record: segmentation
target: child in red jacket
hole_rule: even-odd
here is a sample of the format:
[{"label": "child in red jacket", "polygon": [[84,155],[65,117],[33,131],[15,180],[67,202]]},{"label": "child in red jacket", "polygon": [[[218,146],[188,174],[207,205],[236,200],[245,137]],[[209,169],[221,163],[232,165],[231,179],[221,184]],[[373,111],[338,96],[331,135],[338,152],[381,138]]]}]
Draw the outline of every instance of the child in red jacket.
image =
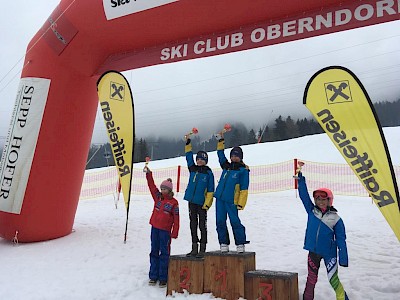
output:
[{"label": "child in red jacket", "polygon": [[150,192],[154,201],[154,208],[150,219],[151,229],[151,244],[149,280],[149,285],[155,285],[159,281],[159,287],[165,287],[167,283],[171,238],[175,239],[178,237],[179,227],[179,209],[178,202],[174,197],[172,180],[169,178],[161,183],[160,190],[155,185],[152,173],[148,167],[145,167],[146,177]]}]

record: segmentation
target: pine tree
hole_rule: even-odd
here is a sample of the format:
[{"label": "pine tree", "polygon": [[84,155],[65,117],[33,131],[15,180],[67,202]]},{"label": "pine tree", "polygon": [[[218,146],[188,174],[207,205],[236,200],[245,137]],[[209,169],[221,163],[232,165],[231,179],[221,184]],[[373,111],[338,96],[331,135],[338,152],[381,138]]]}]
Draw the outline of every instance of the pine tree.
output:
[{"label": "pine tree", "polygon": [[242,139],[239,129],[237,127],[233,127],[230,133],[231,134],[224,134],[230,137],[227,140],[225,137],[225,142],[226,148],[234,147],[237,146],[241,145]]},{"label": "pine tree", "polygon": [[318,122],[313,119],[311,119],[310,122],[310,126],[311,130],[310,134],[319,134],[324,132],[323,128],[322,128]]},{"label": "pine tree", "polygon": [[271,128],[268,126],[267,126],[264,132],[263,139],[266,141],[264,142],[268,142],[275,141],[276,140],[274,132],[274,128],[269,129]]},{"label": "pine tree", "polygon": [[217,142],[218,142],[215,137],[214,134],[209,140],[204,142],[205,146],[205,151],[209,152],[210,151],[215,151],[217,147]]},{"label": "pine tree", "polygon": [[287,139],[286,126],[286,125],[285,121],[282,120],[282,116],[280,115],[275,121],[275,123],[274,134],[276,138],[275,140],[279,140],[278,141]]},{"label": "pine tree", "polygon": [[255,131],[252,129],[251,129],[248,134],[247,139],[246,145],[247,144],[253,144],[257,143],[257,140]]},{"label": "pine tree", "polygon": [[296,123],[298,127],[300,136],[303,136],[311,134],[311,130],[309,122],[306,118],[300,120],[299,121],[298,119]]},{"label": "pine tree", "polygon": [[294,122],[290,116],[289,115],[286,119],[286,130],[287,138],[292,139],[290,138],[295,138],[300,136],[298,127],[296,123]]},{"label": "pine tree", "polygon": [[149,154],[148,148],[147,145],[146,140],[141,138],[139,141],[139,143],[137,149],[138,152],[137,157],[137,162],[144,162],[146,158]]}]

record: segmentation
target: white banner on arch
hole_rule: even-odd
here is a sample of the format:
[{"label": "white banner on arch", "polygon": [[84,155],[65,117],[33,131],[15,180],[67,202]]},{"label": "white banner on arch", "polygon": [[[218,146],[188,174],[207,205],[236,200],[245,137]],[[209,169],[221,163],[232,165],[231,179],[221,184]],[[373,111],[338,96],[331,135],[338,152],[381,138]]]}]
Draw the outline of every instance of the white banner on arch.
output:
[{"label": "white banner on arch", "polygon": [[120,0],[103,0],[103,5],[107,20],[111,20],[117,18],[132,14],[146,10],[165,5],[171,3],[179,1],[180,0]]},{"label": "white banner on arch", "polygon": [[20,214],[27,185],[43,116],[44,111],[48,96],[51,80],[40,78],[22,78],[19,85],[12,118],[2,156],[0,167],[0,211],[2,211],[16,214]]}]

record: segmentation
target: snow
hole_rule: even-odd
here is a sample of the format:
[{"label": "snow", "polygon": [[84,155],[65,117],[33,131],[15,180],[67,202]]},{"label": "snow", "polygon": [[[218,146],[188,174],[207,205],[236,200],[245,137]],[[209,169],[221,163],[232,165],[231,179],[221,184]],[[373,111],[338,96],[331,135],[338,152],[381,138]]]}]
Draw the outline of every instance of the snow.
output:
[{"label": "snow", "polygon": [[[154,203],[149,196],[132,195],[127,244],[123,243],[126,211],[122,200],[115,209],[113,196],[80,201],[75,220],[73,233],[65,237],[49,241],[14,245],[8,241],[0,239],[0,299],[58,300],[81,299],[165,299],[166,289],[147,285],[148,278],[150,243],[150,227],[148,223]],[[351,299],[400,300],[400,247],[399,242],[375,205],[366,197],[335,196],[335,205],[346,226],[349,257],[349,268],[339,267],[339,277]],[[294,272],[298,273],[300,300],[307,276],[307,251],[302,249],[306,222],[306,213],[294,189],[284,192],[250,195],[247,206],[240,214],[250,243],[245,250],[256,252],[256,269]],[[292,159],[296,157],[307,160],[326,162],[345,163],[325,134],[320,134],[286,141],[247,146],[243,146],[246,163],[250,165],[267,164]],[[184,193],[178,193],[181,212],[181,227],[178,239],[172,241],[171,255],[187,253],[191,247],[187,203],[182,198]],[[399,165],[400,155],[400,127],[383,129],[385,134],[394,165]],[[321,266],[315,299],[334,299],[335,295],[327,280],[325,268]],[[219,249],[215,227],[215,204],[208,213],[209,251]],[[152,169],[185,163],[183,157],[166,160],[150,162]],[[176,294],[166,299],[215,299],[211,294],[194,295]],[[209,153],[211,166],[216,166],[216,153]]]}]

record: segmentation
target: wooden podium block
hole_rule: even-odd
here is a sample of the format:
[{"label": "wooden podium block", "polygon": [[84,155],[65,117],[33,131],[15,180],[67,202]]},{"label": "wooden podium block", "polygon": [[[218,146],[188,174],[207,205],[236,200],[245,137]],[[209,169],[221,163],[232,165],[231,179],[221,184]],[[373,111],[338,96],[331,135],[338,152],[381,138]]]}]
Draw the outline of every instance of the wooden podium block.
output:
[{"label": "wooden podium block", "polygon": [[245,296],[244,286],[245,274],[248,271],[255,270],[255,252],[238,253],[235,251],[224,253],[219,252],[221,251],[216,251],[212,252],[207,252],[204,259],[204,293],[211,293],[215,296],[229,300],[235,300]]},{"label": "wooden podium block", "polygon": [[286,300],[299,300],[298,281],[298,274],[296,273],[275,271],[261,270],[254,271],[250,271],[245,274],[245,299]]},{"label": "wooden podium block", "polygon": [[171,295],[173,290],[174,291],[181,294],[185,289],[190,293],[199,294],[203,293],[204,258],[186,257],[186,255],[174,255],[169,257],[168,278],[167,291],[167,295]]}]

